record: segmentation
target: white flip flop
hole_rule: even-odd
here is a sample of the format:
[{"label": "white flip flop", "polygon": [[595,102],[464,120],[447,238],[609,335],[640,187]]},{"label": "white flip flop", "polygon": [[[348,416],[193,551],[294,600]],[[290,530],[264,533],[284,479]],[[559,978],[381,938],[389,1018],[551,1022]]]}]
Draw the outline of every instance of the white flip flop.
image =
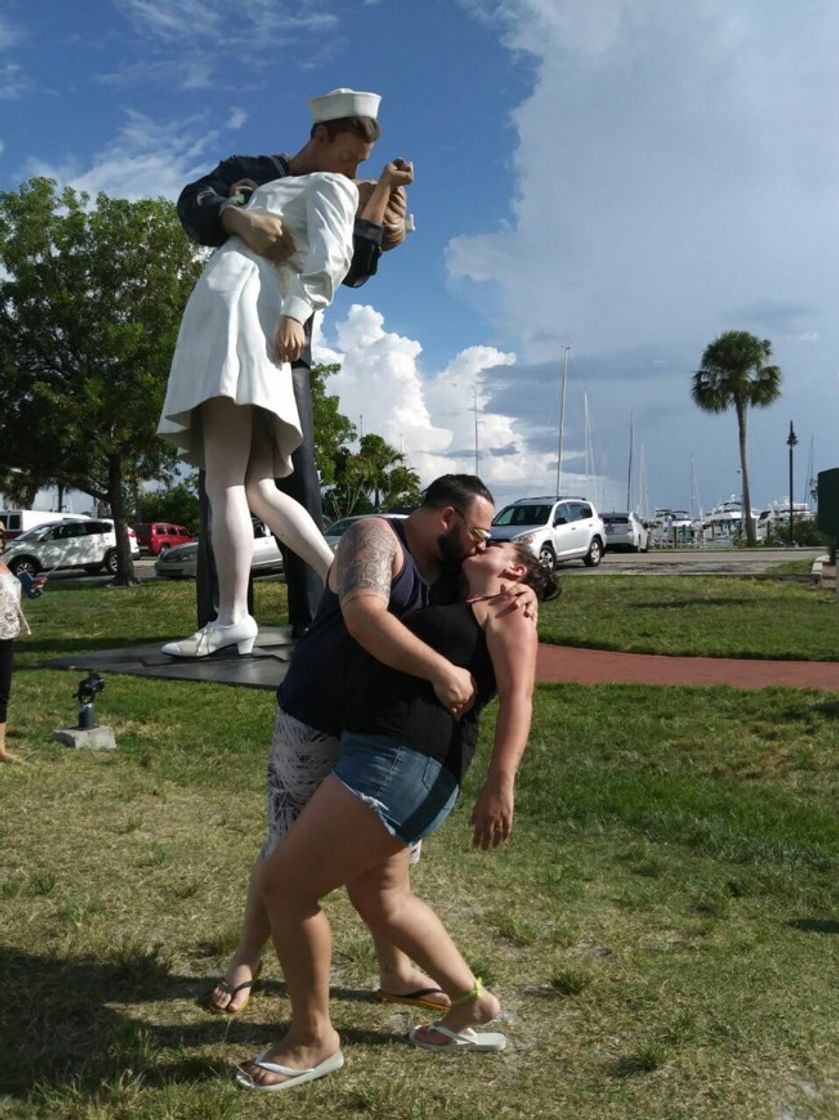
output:
[{"label": "white flip flop", "polygon": [[268,1093],[284,1091],[325,1076],[342,1068],[344,1064],[344,1057],[340,1049],[315,1067],[302,1070],[284,1066],[263,1060],[270,1048],[266,1048],[253,1059],[253,1064],[268,1072],[285,1076],[288,1080],[271,1084],[263,1084],[256,1082],[244,1069],[236,1068],[235,1077],[240,1086],[244,1088]]},{"label": "white flip flop", "polygon": [[506,1048],[506,1036],[498,1032],[477,1032],[468,1027],[457,1033],[438,1022],[430,1024],[430,1028],[450,1039],[447,1043],[438,1045],[424,1041],[417,1037],[417,1032],[423,1028],[419,1026],[412,1029],[408,1036],[408,1041],[415,1046],[435,1051],[445,1052],[462,1051],[485,1052],[498,1052]]}]

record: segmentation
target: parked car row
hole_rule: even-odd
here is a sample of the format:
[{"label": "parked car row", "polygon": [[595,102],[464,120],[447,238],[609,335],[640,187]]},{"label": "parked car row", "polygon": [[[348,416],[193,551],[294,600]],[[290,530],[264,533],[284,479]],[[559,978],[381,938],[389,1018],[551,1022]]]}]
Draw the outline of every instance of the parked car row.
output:
[{"label": "parked car row", "polygon": [[[21,534],[6,547],[2,557],[15,576],[25,572],[35,575],[63,569],[81,568],[92,574],[105,570],[110,573],[117,572],[117,544],[113,521],[108,519],[81,518],[67,519],[42,524]],[[129,546],[132,556],[138,556],[140,552],[134,530],[128,529]]]},{"label": "parked car row", "polygon": [[[163,550],[155,562],[155,571],[158,577],[173,579],[197,578],[198,541],[192,541]],[[283,558],[277,542],[264,523],[252,517],[254,537],[254,547],[251,568],[253,573],[283,572]]]}]

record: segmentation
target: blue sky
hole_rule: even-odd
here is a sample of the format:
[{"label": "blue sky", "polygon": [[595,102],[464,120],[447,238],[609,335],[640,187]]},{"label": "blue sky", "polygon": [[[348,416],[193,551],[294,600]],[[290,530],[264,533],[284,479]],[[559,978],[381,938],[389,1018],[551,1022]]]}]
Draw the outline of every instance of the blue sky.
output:
[{"label": "blue sky", "polygon": [[[276,0],[81,0],[5,1],[0,18],[0,187],[13,190],[29,175],[47,174],[90,192],[175,198],[182,185],[233,152],[296,151],[309,131],[306,98],[343,84],[381,92],[383,136],[370,162],[371,176],[393,155],[414,159],[418,175],[410,196],[418,231],[362,291],[343,290],[320,327],[321,356],[344,363],[334,384],[347,414],[401,446],[424,477],[474,466],[474,406],[477,399],[480,469],[500,498],[550,492],[555,483],[559,382],[565,345],[572,346],[562,489],[587,493],[604,506],[624,505],[630,413],[646,470],[646,494],[636,471],[632,504],[687,506],[695,483],[705,509],[740,489],[734,416],[706,417],[689,402],[689,380],[705,345],[725,329],[746,329],[771,340],[786,381],[781,402],[750,417],[752,497],[758,505],[787,494],[786,434],[792,418],[798,434],[796,497],[800,497],[812,439],[815,470],[837,466],[839,154],[834,124],[839,90],[839,8],[830,0],[695,0],[665,4],[657,0],[349,0],[289,4]],[[584,397],[591,431],[587,471]]]}]

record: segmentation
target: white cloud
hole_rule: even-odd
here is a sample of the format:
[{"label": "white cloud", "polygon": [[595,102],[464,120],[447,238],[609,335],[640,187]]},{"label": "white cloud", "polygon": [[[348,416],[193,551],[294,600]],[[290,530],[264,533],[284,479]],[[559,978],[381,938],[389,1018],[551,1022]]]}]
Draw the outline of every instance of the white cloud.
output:
[{"label": "white cloud", "polygon": [[[813,384],[839,343],[833,312],[839,281],[839,261],[824,248],[839,238],[839,149],[834,143],[835,59],[839,50],[839,11],[830,0],[816,0],[802,7],[707,0],[700,4],[662,4],[655,0],[461,0],[467,8],[496,26],[508,47],[527,56],[533,75],[532,92],[511,114],[518,135],[509,224],[471,237],[454,237],[447,250],[448,270],[462,291],[490,282],[496,290],[488,302],[477,287],[474,299],[498,308],[495,327],[530,364],[556,359],[569,341],[591,380],[594,413],[610,447],[625,443],[621,428],[632,407],[657,421],[648,460],[657,462],[658,501],[685,503],[677,459],[693,450],[708,457],[705,472],[719,491],[735,451],[722,446],[729,429],[692,409],[685,385],[707,342],[727,328],[743,328],[773,340],[779,365],[788,370],[784,409],[809,418],[826,446],[831,436],[825,419],[836,406],[814,407]],[[658,350],[671,354],[664,375],[649,383],[618,372],[620,355],[644,354],[651,364]],[[754,418],[752,447],[758,482],[777,468],[758,440],[769,413]]]},{"label": "white cloud", "polygon": [[485,379],[490,372],[514,365],[516,355],[488,346],[471,346],[458,353],[439,371],[428,376],[420,367],[421,342],[385,330],[384,318],[373,306],[354,304],[345,317],[336,323],[327,319],[328,332],[318,323],[313,343],[316,361],[340,363],[341,371],[329,380],[329,391],[338,395],[341,411],[365,432],[375,431],[406,454],[410,465],[418,471],[424,484],[441,474],[453,471],[474,472],[475,406],[477,393],[479,473],[499,498],[514,496],[534,487],[544,489],[549,471],[555,469],[555,456],[529,452],[513,418],[490,410]]},{"label": "white cloud", "polygon": [[0,62],[0,99],[7,100],[15,100],[31,87],[31,82],[23,68],[18,63],[8,62]]},{"label": "white cloud", "polygon": [[[221,129],[208,129],[203,118],[193,117],[162,124],[143,114],[129,110],[125,124],[113,141],[95,155],[91,166],[84,167],[71,157],[55,164],[33,157],[26,161],[23,177],[43,175],[94,195],[101,190],[111,196],[131,199],[158,197],[176,199],[185,184],[208,170],[218,158]],[[226,128],[240,127],[235,118],[242,111],[234,109]]]},{"label": "white cloud", "polygon": [[17,45],[25,38],[25,34],[22,28],[9,20],[7,16],[0,14],[0,50],[5,50]]},{"label": "white cloud", "polygon": [[294,49],[297,56],[305,42],[303,56],[309,61],[322,56],[340,22],[335,14],[313,6],[293,4],[279,0],[253,0],[237,5],[225,0],[116,0],[117,6],[131,24],[133,45],[137,51],[138,61],[101,76],[100,80],[111,85],[134,83],[176,85],[182,89],[200,89],[229,81],[228,59],[246,57],[255,82],[260,86],[265,72],[276,67],[278,52]]},{"label": "white cloud", "polygon": [[248,119],[248,113],[244,109],[234,106],[231,110],[226,127],[231,130],[236,130],[242,127]]},{"label": "white cloud", "polygon": [[136,31],[158,37],[164,40],[183,40],[193,42],[198,38],[220,35],[222,14],[217,6],[206,0],[117,0],[117,5],[131,21]]}]

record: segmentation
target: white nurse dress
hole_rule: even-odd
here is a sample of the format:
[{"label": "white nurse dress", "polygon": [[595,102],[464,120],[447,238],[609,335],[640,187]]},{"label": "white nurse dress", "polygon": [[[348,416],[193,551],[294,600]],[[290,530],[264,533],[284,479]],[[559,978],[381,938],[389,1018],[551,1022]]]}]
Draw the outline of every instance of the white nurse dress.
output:
[{"label": "white nurse dress", "polygon": [[358,193],[354,183],[340,174],[319,173],[277,179],[255,189],[247,207],[267,210],[281,217],[295,244],[295,255],[278,266],[248,249],[241,239],[233,235],[213,254],[190,297],[184,313],[171,369],[158,434],[176,444],[183,459],[203,469],[204,453],[201,426],[195,410],[206,400],[224,395],[240,405],[256,405],[265,412],[272,435],[275,478],[291,474],[291,454],[303,440],[293,392],[290,365],[275,361],[273,340],[280,316],[288,315],[305,324],[313,312],[328,306],[351,264]]}]

